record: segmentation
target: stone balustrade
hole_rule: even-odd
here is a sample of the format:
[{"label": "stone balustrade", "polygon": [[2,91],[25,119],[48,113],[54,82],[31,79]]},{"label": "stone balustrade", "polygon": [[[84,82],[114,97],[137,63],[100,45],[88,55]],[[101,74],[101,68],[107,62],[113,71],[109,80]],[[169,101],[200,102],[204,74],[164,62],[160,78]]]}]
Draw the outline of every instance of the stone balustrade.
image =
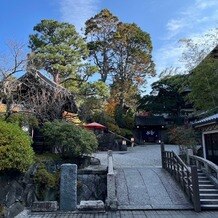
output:
[{"label": "stone balustrade", "polygon": [[107,195],[106,204],[108,209],[115,210],[117,209],[117,203],[116,190],[116,186],[115,175],[113,165],[113,161],[112,150],[108,151],[108,165],[107,182]]}]

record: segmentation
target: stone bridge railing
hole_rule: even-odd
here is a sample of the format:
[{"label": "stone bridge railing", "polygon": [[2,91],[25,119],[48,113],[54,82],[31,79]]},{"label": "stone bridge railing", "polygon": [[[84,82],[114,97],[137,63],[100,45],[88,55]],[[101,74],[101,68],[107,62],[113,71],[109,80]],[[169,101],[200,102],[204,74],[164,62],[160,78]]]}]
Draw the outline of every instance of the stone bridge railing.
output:
[{"label": "stone bridge railing", "polygon": [[108,152],[108,165],[107,182],[107,194],[106,205],[108,209],[115,210],[117,209],[117,204],[116,189],[115,172],[114,173],[113,160],[112,152],[110,149]]}]

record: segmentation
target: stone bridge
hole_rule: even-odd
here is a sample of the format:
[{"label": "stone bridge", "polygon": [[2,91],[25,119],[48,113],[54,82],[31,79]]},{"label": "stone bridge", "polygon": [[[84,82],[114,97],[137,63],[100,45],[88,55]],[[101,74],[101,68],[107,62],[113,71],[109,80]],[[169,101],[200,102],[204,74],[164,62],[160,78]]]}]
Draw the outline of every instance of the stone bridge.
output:
[{"label": "stone bridge", "polygon": [[[116,177],[116,191],[118,203],[118,209],[126,210],[130,210],[157,209],[192,209],[193,207],[181,189],[167,171],[163,170],[161,167],[161,162],[160,145],[149,145],[145,146],[138,146],[133,148],[129,148],[127,152],[113,152],[113,159]],[[107,156],[105,152],[100,152],[94,155],[100,159],[102,164],[107,164]],[[178,147],[170,145],[166,146],[166,150],[174,150],[174,152],[178,152]]]}]

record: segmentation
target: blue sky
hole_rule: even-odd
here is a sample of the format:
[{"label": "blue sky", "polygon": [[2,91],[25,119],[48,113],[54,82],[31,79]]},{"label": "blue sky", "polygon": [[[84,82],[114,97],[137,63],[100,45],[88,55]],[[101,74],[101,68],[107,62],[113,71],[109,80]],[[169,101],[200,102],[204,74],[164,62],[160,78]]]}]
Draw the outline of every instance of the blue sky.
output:
[{"label": "blue sky", "polygon": [[[5,44],[8,40],[12,40],[22,42],[28,45],[28,37],[32,32],[33,27],[43,19],[54,19],[60,21],[65,21],[73,24],[80,30],[86,20],[97,13],[102,9],[107,8],[123,22],[135,23],[151,35],[153,46],[153,58],[156,64],[156,69],[158,74],[167,67],[181,67],[185,65],[179,59],[184,48],[177,41],[183,38],[191,38],[195,39],[197,43],[201,43],[202,36],[210,31],[218,33],[214,28],[218,28],[218,0],[30,0],[0,0],[0,7],[1,11],[0,16],[1,25],[0,32],[0,52],[4,52],[6,48]],[[154,79],[149,81],[150,84]]]}]

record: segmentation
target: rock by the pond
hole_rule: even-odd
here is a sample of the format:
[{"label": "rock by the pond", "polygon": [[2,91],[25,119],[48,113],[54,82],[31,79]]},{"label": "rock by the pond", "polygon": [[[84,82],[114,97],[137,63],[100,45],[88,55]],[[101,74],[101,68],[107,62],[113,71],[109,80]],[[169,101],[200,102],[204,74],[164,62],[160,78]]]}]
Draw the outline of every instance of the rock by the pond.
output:
[{"label": "rock by the pond", "polygon": [[95,210],[96,211],[103,211],[105,208],[104,204],[102,200],[91,200],[87,201],[81,201],[79,207],[78,205],[78,210],[85,211]]}]

